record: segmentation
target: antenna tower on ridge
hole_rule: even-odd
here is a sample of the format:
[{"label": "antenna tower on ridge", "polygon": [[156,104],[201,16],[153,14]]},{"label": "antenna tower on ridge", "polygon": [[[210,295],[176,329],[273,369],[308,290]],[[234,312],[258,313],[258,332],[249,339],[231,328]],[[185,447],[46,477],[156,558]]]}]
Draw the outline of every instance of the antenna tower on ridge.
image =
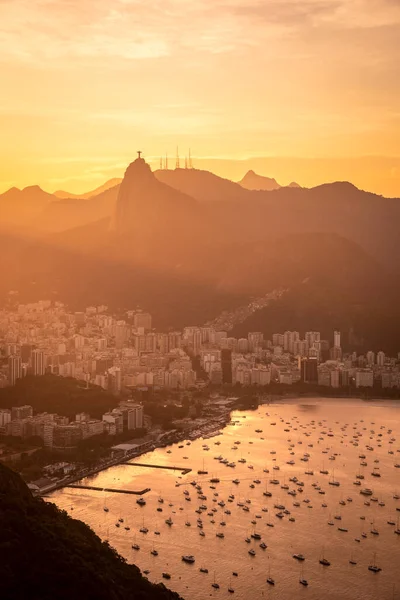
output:
[{"label": "antenna tower on ridge", "polygon": [[176,155],[176,163],[175,168],[178,169],[180,168],[180,164],[179,151],[177,146]]},{"label": "antenna tower on ridge", "polygon": [[191,150],[189,147],[189,152],[188,165],[189,169],[192,169],[193,168],[191,154]]},{"label": "antenna tower on ridge", "polygon": [[168,155],[166,152],[165,165],[165,169],[168,170]]}]

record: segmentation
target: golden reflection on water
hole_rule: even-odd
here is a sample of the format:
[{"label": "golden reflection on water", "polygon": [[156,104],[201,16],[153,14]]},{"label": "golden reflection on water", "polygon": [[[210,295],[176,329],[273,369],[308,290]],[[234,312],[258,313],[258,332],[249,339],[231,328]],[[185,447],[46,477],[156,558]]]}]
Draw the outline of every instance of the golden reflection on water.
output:
[{"label": "golden reflection on water", "polygon": [[[228,425],[220,436],[177,444],[140,456],[136,462],[192,468],[192,472],[184,476],[178,471],[122,465],[114,467],[82,482],[104,487],[138,490],[150,487],[144,508],[136,503],[138,496],[66,489],[53,494],[52,499],[74,517],[86,522],[130,561],[149,571],[149,580],[164,583],[188,600],[203,600],[207,597],[227,597],[229,584],[235,589],[235,597],[242,599],[275,598],[281,600],[305,597],[310,599],[389,600],[400,597],[400,535],[393,534],[396,527],[386,522],[400,517],[400,501],[392,497],[400,492],[400,470],[393,465],[400,462],[400,403],[311,399],[263,406],[253,412],[233,412],[234,425]],[[292,498],[282,486],[298,489],[290,479],[295,476],[304,483],[304,492]],[[365,505],[369,500],[358,492],[365,487],[372,488],[378,501]],[[279,519],[274,504],[283,504],[291,513]],[[265,551],[259,547],[261,540],[244,541],[256,531],[267,545]],[[198,499],[196,489],[189,483],[194,480],[200,484],[207,499]],[[182,563],[181,554],[193,554],[197,560],[193,565]],[[382,570],[378,575],[367,570],[375,558]],[[360,487],[353,485],[360,468],[365,478]],[[214,458],[220,455],[237,465],[234,469]],[[322,553],[332,563],[328,568],[318,564]],[[293,553],[302,553],[307,559],[300,565],[293,557]],[[360,467],[359,454],[366,454],[367,467]],[[310,585],[304,589],[299,583],[300,572]],[[265,583],[269,573],[275,580],[275,587]],[[209,481],[213,476],[220,479],[213,490]],[[208,507],[201,515],[195,512],[202,503]],[[340,482],[339,488],[328,484],[332,477]],[[162,580],[163,571],[171,574],[171,580]],[[209,475],[197,475],[197,471],[204,468],[202,462]],[[150,530],[146,535],[138,531],[143,525]],[[213,590],[214,575],[221,589]],[[203,520],[203,530],[197,527],[197,518]],[[279,479],[279,486],[268,483],[273,478]],[[306,453],[310,455],[308,462],[299,460]],[[171,527],[164,522],[169,516],[174,523]],[[200,566],[208,568],[209,574],[199,572]],[[313,487],[313,483],[325,491],[324,495]],[[263,496],[266,486],[273,496]],[[139,552],[132,549],[134,542],[140,545]],[[381,474],[380,478],[370,475],[374,470]],[[227,501],[232,493],[236,497],[232,503]],[[185,500],[185,489],[189,492],[190,501]],[[371,529],[378,529],[379,535],[370,534]],[[248,552],[252,547],[256,553],[253,558]],[[313,470],[315,475],[306,475],[305,470]],[[152,549],[158,550],[158,556],[151,556]],[[237,486],[231,481],[237,478],[241,481]],[[249,507],[248,513],[238,502]],[[217,508],[212,517],[206,514]],[[224,538],[216,537],[219,532],[224,533]],[[320,474],[326,468],[330,475]],[[342,533],[338,526],[349,530]],[[234,570],[239,577],[231,577]],[[115,527],[121,517],[124,521]]]}]

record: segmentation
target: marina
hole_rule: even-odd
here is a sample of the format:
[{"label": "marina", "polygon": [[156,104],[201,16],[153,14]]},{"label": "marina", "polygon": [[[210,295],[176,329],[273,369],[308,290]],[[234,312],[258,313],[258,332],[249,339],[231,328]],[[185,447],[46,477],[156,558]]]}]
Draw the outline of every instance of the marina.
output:
[{"label": "marina", "polygon": [[[164,583],[187,599],[202,600],[207,597],[268,598],[287,600],[307,594],[309,599],[388,600],[400,597],[400,577],[396,565],[400,563],[399,509],[400,505],[400,475],[395,466],[400,460],[400,403],[313,399],[261,405],[256,411],[232,412],[230,423],[214,438],[192,440],[191,446],[179,443],[142,455],[139,463],[120,464],[78,483],[76,488],[59,490],[48,498],[76,518],[83,520],[128,560],[136,564],[151,581]],[[107,493],[104,488],[140,489],[150,487],[142,506],[130,501],[128,495]],[[362,461],[368,464],[361,489],[354,485]],[[186,454],[192,471],[185,474],[177,466]],[[103,492],[80,488],[86,484]],[[381,477],[370,475],[377,470]]]}]

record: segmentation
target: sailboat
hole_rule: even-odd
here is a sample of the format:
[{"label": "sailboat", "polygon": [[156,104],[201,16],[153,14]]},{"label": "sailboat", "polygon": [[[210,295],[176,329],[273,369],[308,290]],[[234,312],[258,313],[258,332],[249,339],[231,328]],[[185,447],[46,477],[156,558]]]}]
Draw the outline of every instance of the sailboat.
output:
[{"label": "sailboat", "polygon": [[397,517],[397,525],[395,530],[394,531],[395,534],[400,535],[399,517]]},{"label": "sailboat", "polygon": [[134,543],[132,545],[132,549],[137,550],[137,551],[140,550],[140,546],[136,543],[136,535],[135,533],[134,539]]},{"label": "sailboat", "polygon": [[268,490],[268,484],[266,480],[266,488],[264,492],[263,493],[264,496],[267,497],[272,497],[272,493],[269,491]]},{"label": "sailboat", "polygon": [[332,564],[325,558],[324,553],[324,548],[322,551],[322,556],[319,560],[319,563],[324,566],[329,566]]},{"label": "sailboat", "polygon": [[300,573],[299,583],[304,586],[308,586],[308,582],[307,579],[304,578],[303,568],[301,568]]},{"label": "sailboat", "polygon": [[203,460],[203,464],[202,469],[197,472],[200,475],[205,475],[209,473],[207,472],[209,471],[205,470],[205,466],[204,459]]},{"label": "sailboat", "polygon": [[380,572],[383,569],[377,565],[376,562],[376,553],[374,553],[373,560],[372,565],[371,563],[368,567],[368,571],[369,570],[376,573]]},{"label": "sailboat", "polygon": [[270,570],[270,566],[269,564],[268,575],[267,580],[266,580],[268,584],[273,585],[275,585],[275,580],[271,577]]},{"label": "sailboat", "polygon": [[231,577],[230,580],[228,590],[229,593],[234,593],[235,591],[231,584]]},{"label": "sailboat", "polygon": [[334,475],[334,469],[333,471],[332,478],[329,482],[329,485],[336,486],[340,486],[340,485],[339,481],[335,480]]},{"label": "sailboat", "polygon": [[106,505],[106,495],[105,493],[104,500],[104,506],[103,508],[104,512],[107,512],[105,513],[109,512],[109,508]]},{"label": "sailboat", "polygon": [[216,581],[215,576],[215,570],[214,573],[214,580],[212,584],[211,584],[214,589],[219,589],[220,586],[219,585]]},{"label": "sailboat", "polygon": [[353,553],[351,553],[351,556],[349,562],[352,565],[356,565],[357,563],[357,562],[353,557]]}]

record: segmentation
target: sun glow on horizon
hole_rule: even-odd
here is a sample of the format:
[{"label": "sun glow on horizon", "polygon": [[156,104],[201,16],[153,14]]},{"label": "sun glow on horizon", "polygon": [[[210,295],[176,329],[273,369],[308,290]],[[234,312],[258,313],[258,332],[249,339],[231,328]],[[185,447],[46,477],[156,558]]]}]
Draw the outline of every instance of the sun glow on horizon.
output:
[{"label": "sun glow on horizon", "polygon": [[[73,193],[85,191],[113,177],[120,177],[140,146],[149,157],[176,147],[194,149],[194,165],[238,181],[250,167],[285,184],[294,180],[307,187],[327,181],[349,179],[359,187],[390,196],[400,196],[400,77],[400,5],[390,0],[253,0],[166,0],[162,3],[120,0],[70,0],[6,0],[0,3],[0,129],[3,137],[0,152],[0,193],[11,187],[38,184],[49,192],[64,188]],[[159,157],[150,160],[153,169],[158,168]],[[171,167],[176,153],[170,152]]]}]

